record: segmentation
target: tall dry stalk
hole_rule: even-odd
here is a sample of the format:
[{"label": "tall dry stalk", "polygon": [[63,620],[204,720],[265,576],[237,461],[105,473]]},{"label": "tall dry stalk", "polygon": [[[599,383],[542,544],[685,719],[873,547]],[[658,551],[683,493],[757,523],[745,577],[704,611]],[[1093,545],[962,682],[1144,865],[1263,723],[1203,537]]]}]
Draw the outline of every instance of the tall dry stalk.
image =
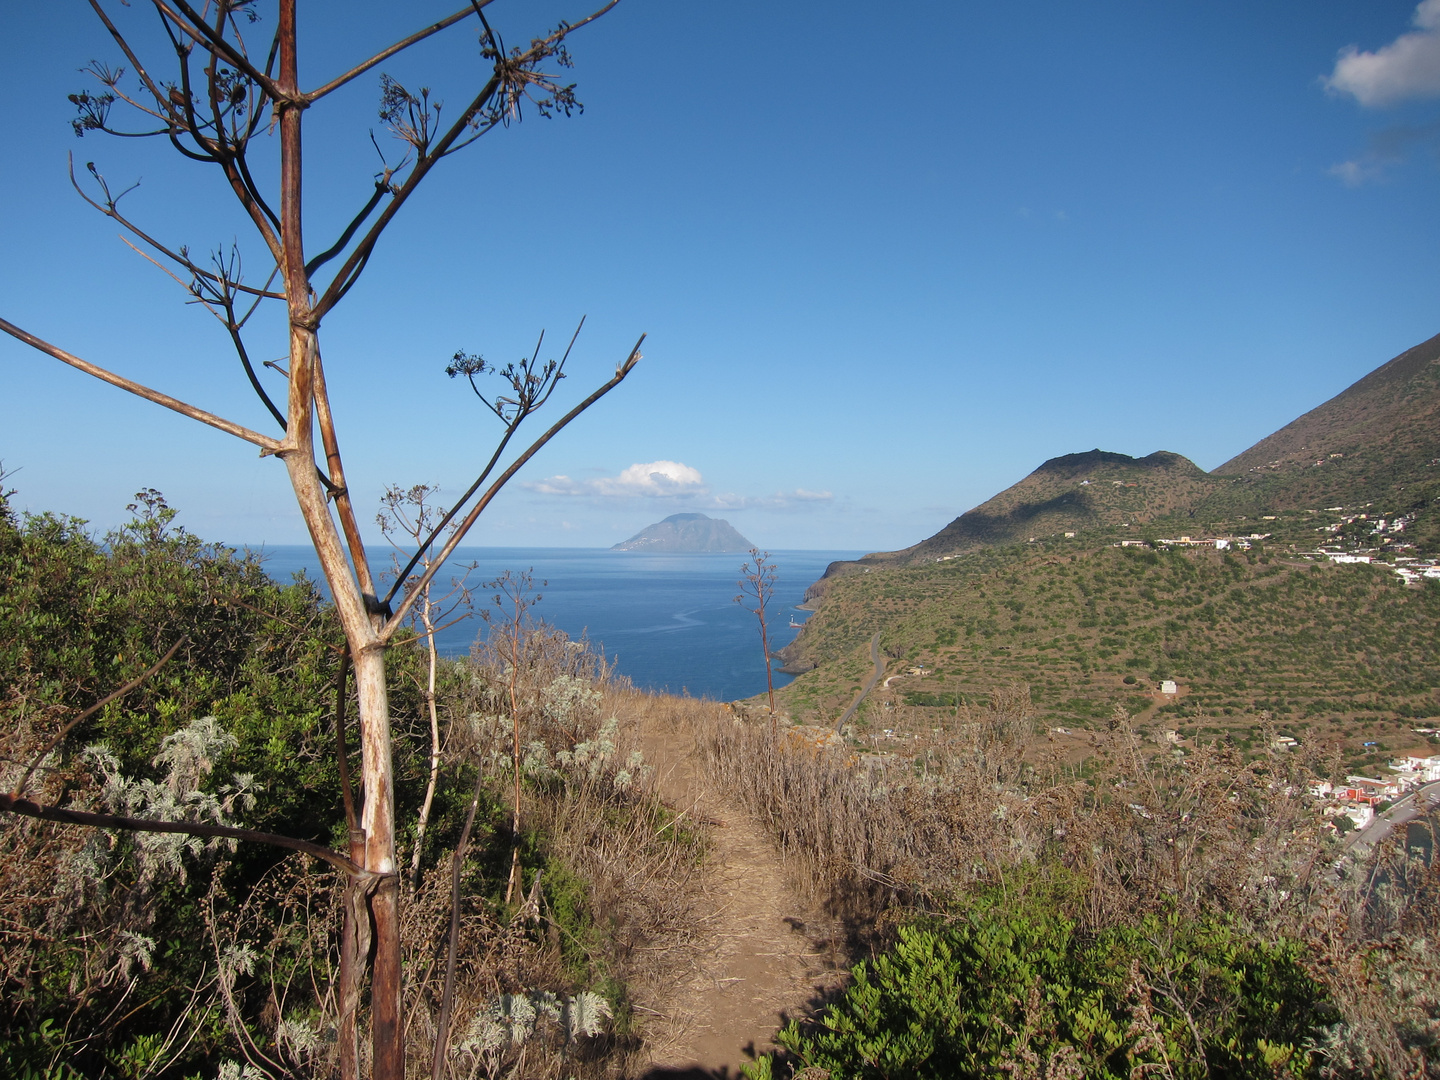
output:
[{"label": "tall dry stalk", "polygon": [[483,609],[482,616],[490,628],[489,643],[491,650],[503,663],[512,735],[512,844],[510,873],[504,901],[511,904],[522,890],[519,856],[522,819],[523,769],[521,735],[524,718],[522,704],[522,672],[535,661],[530,654],[532,645],[540,639],[533,632],[528,611],[543,598],[534,591],[533,571],[507,571],[485,586],[493,592],[494,609]]},{"label": "tall dry stalk", "polygon": [[[62,363],[254,446],[283,466],[343,628],[356,694],[361,764],[359,792],[343,785],[350,852],[320,854],[350,878],[352,899],[341,961],[346,1000],[358,1003],[368,968],[374,1076],[382,1080],[403,1080],[404,1055],[392,734],[386,652],[422,589],[510,478],[555,434],[626,377],[639,359],[638,342],[609,380],[503,467],[500,461],[522,422],[548,400],[564,364],[502,368],[507,394],[487,402],[504,424],[496,450],[460,503],[469,507],[431,566],[404,596],[380,596],[360,531],[320,347],[322,323],[364,275],[388,227],[436,166],[489,132],[517,122],[527,102],[544,115],[578,109],[573,86],[544,71],[547,62],[567,66],[566,38],[613,7],[617,0],[514,49],[506,47],[476,0],[315,85],[301,86],[297,0],[277,0],[258,42],[251,26],[261,18],[251,2],[194,6],[187,0],[158,0],[144,6],[160,25],[153,62],[143,60],[147,21],[92,0],[90,6],[124,59],[87,66],[93,89],[72,95],[75,133],[161,139],[192,161],[209,166],[221,192],[234,198],[261,255],[259,284],[245,281],[238,246],[197,261],[188,246],[134,223],[97,165],[87,163],[88,181],[70,177],[79,195],[135,239],[135,246],[219,322],[249,385],[279,431],[268,435],[122,376],[0,318],[0,330]],[[427,88],[414,92],[381,73],[380,118],[401,147],[396,164],[385,161],[340,235],[316,242],[304,229],[305,179],[304,131],[321,122],[331,95],[407,49],[473,17],[480,28],[479,63],[458,107],[443,114]],[[255,311],[271,304],[283,308],[280,335],[262,347],[285,354],[283,408],[272,399],[252,361]],[[117,826],[76,811],[36,804],[11,791],[0,795],[0,806],[12,812],[93,826]],[[353,1017],[341,1021],[342,1075],[359,1076]],[[156,823],[136,819],[123,824],[133,832],[154,830]],[[486,370],[479,358],[469,358],[467,377]],[[353,14],[340,10],[339,37]],[[252,832],[241,839],[276,842]]]},{"label": "tall dry stalk", "polygon": [[768,699],[772,738],[777,732],[777,726],[772,670],[772,659],[768,644],[767,610],[769,602],[773,596],[777,572],[776,564],[770,562],[771,554],[752,547],[749,551],[751,559],[741,565],[740,571],[742,576],[737,583],[742,592],[733,599],[757,616],[766,671]]},{"label": "tall dry stalk", "polygon": [[[432,579],[419,586],[417,577],[413,582],[419,589],[420,597],[412,610],[412,620],[426,651],[426,680],[421,690],[429,720],[430,746],[426,789],[418,813],[410,869],[411,889],[418,884],[423,849],[440,773],[442,748],[436,686],[440,660],[436,638],[439,632],[473,615],[472,595],[466,581],[476,568],[474,563],[460,567],[462,575],[451,579],[449,589],[441,595]],[[435,533],[437,524],[449,516],[445,508],[430,501],[439,491],[438,487],[422,484],[407,488],[391,485],[384,490],[376,523],[395,550],[393,577],[399,579],[401,558],[409,559],[409,565],[427,573],[435,559],[424,543],[426,537]]]}]

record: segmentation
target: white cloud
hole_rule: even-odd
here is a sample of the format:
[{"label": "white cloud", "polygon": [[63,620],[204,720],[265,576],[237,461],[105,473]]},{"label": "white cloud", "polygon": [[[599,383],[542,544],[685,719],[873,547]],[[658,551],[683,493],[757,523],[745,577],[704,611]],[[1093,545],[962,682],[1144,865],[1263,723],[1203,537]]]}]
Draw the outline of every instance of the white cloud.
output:
[{"label": "white cloud", "polygon": [[664,498],[706,495],[709,490],[698,470],[679,462],[660,460],[654,462],[631,464],[616,477],[602,477],[579,481],[560,475],[525,484],[527,488],[543,494],[560,495],[584,495],[607,498],[657,497]]},{"label": "white cloud", "polygon": [[698,469],[674,461],[659,460],[655,462],[629,465],[616,479],[601,478],[594,481],[602,494],[623,496],[640,495],[656,497],[699,494],[709,491]]},{"label": "white cloud", "polygon": [[717,510],[748,510],[753,509],[776,510],[791,510],[814,504],[833,502],[833,494],[828,491],[810,491],[806,489],[797,488],[789,492],[782,491],[770,496],[744,496],[736,494],[717,495],[705,501],[705,508]]},{"label": "white cloud", "polygon": [[615,477],[600,477],[578,480],[565,475],[558,475],[523,484],[527,489],[545,495],[586,497],[609,500],[645,497],[680,501],[696,509],[718,511],[763,510],[791,510],[834,501],[832,492],[797,488],[765,496],[752,496],[733,493],[712,494],[699,469],[667,459],[653,462],[632,464]]},{"label": "white cloud", "polygon": [[1417,30],[1403,34],[1394,41],[1373,52],[1363,51],[1352,45],[1341,51],[1333,72],[1325,81],[1326,87],[1335,92],[1353,95],[1361,105],[1369,107],[1388,105],[1407,99],[1440,96],[1440,0],[1423,0],[1416,9],[1413,20]]}]

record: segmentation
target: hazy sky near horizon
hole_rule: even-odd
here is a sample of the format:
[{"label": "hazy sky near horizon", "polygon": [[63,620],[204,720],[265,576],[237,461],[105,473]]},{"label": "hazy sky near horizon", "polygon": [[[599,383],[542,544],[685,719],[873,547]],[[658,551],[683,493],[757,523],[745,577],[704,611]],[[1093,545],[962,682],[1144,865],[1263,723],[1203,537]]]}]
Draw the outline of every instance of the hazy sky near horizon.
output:
[{"label": "hazy sky near horizon", "polygon": [[[1045,0],[1041,3],[627,0],[570,41],[584,115],[500,129],[441,165],[384,238],[361,284],[327,320],[321,338],[352,489],[371,508],[387,482],[462,491],[490,450],[497,423],[443,369],[457,348],[503,363],[529,353],[540,330],[556,356],[581,315],[589,315],[552,416],[605,380],[642,331],[650,334],[635,374],[533,460],[466,542],[480,545],[607,546],[676,511],[708,512],[766,548],[892,549],[917,542],[1053,456],[1097,447],[1139,456],[1165,448],[1212,469],[1440,327],[1440,1]],[[275,426],[248,388],[219,325],[116,238],[117,228],[79,201],[66,180],[67,152],[133,191],[123,207],[163,240],[201,252],[238,242],[252,283],[268,274],[261,250],[212,168],[182,160],[162,141],[73,136],[66,94],[95,86],[77,69],[118,52],[84,2],[0,9],[0,81],[7,101],[0,316],[92,361],[268,433]],[[305,532],[278,463],[2,337],[0,454],[21,508],[72,513],[111,527],[139,487],[160,488],[194,532],[231,543],[300,543]],[[323,249],[369,194],[377,159],[369,134],[396,153],[377,117],[378,71],[306,113],[307,250]],[[312,86],[458,3],[302,2],[301,82]],[[484,72],[468,25],[380,69],[457,107]],[[588,10],[572,0],[495,0],[490,20],[513,43]],[[281,325],[259,319],[251,348],[259,359],[283,355]],[[113,15],[137,26],[163,72],[143,0]]]}]

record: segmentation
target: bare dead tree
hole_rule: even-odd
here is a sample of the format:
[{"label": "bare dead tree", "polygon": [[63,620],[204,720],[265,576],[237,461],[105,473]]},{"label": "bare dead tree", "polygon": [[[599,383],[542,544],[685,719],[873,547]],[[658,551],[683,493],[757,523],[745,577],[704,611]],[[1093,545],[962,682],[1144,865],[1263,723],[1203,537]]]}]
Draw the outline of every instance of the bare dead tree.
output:
[{"label": "bare dead tree", "polygon": [[756,615],[758,620],[766,669],[772,736],[776,733],[776,718],[771,656],[768,644],[767,605],[772,597],[778,568],[770,560],[771,554],[752,547],[749,551],[751,560],[741,565],[742,577],[737,583],[742,592],[733,599]]},{"label": "bare dead tree", "polygon": [[[99,86],[73,95],[75,132],[164,139],[182,156],[213,167],[251,225],[265,252],[263,283],[246,281],[238,247],[203,260],[131,219],[101,170],[91,163],[71,181],[83,199],[127,232],[136,251],[169,274],[221,323],[249,386],[273,417],[280,434],[264,434],[113,372],[1,318],[0,329],[49,356],[140,397],[246,441],[283,464],[331,593],[346,639],[337,688],[343,702],[348,670],[354,675],[361,763],[358,787],[342,771],[342,794],[352,842],[347,856],[330,851],[328,861],[349,876],[340,976],[340,1057],[343,1076],[358,1076],[357,1015],[368,957],[373,1074],[379,1080],[402,1080],[404,1057],[394,802],[386,650],[437,572],[507,481],[564,427],[626,378],[640,358],[640,338],[609,379],[507,462],[518,428],[547,401],[564,373],[564,359],[540,365],[538,356],[498,371],[504,394],[482,398],[502,423],[498,445],[468,492],[418,545],[416,559],[430,555],[430,566],[412,577],[413,561],[382,599],[360,533],[321,356],[320,325],[363,275],[385,231],[436,165],[486,134],[520,120],[527,105],[544,116],[577,112],[575,89],[555,72],[569,67],[568,36],[610,10],[618,0],[610,0],[575,23],[562,22],[523,47],[507,47],[485,17],[492,0],[475,0],[310,89],[300,86],[296,0],[276,0],[269,43],[251,50],[260,0],[150,0],[115,15],[128,21],[153,16],[169,43],[170,79],[135,48],[136,31],[122,28],[99,0],[88,1],[124,58],[124,67],[94,62],[87,69]],[[414,92],[382,73],[381,118],[402,149],[398,163],[383,157],[370,194],[336,238],[308,245],[302,223],[302,134],[325,98],[415,44],[473,18],[479,23],[480,63],[473,90],[453,117],[424,89]],[[285,380],[282,404],[270,396],[254,363],[246,333],[256,311],[269,303],[285,306],[288,368],[268,363]],[[146,823],[92,820],[33,803],[16,791],[0,803],[0,809],[103,827],[146,828]],[[471,380],[491,370],[478,356],[460,355],[454,372]],[[262,151],[278,159],[277,181],[267,184],[252,164]],[[285,839],[235,830],[234,837],[278,844]],[[337,720],[337,752],[346,760],[344,719]]]}]

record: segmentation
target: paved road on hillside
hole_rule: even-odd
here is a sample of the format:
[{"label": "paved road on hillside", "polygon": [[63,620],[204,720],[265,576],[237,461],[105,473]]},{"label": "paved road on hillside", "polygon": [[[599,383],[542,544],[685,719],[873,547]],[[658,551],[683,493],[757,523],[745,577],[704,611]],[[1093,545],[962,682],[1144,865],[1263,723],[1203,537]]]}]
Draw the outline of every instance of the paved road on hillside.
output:
[{"label": "paved road on hillside", "polygon": [[874,671],[857,696],[836,723],[835,728],[837,732],[842,731],[844,724],[851,718],[868,694],[883,675],[884,665],[879,653],[880,632],[876,632],[871,641],[871,656],[874,667]]},{"label": "paved road on hillside", "polygon": [[1384,840],[1395,826],[1403,825],[1440,804],[1440,781],[1436,781],[1421,786],[1379,815],[1368,825],[1354,835],[1347,848],[1353,854],[1363,857],[1366,852],[1358,850],[1363,847],[1369,849]]}]

